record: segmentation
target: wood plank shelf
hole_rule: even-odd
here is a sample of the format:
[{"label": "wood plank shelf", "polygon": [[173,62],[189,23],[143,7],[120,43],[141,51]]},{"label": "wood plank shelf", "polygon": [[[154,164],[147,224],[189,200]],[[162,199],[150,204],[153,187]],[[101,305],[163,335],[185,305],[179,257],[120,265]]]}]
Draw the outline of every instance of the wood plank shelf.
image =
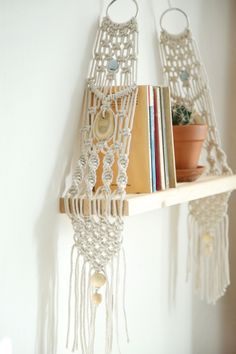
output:
[{"label": "wood plank shelf", "polygon": [[[183,183],[179,183],[176,188],[174,188],[149,194],[133,194],[127,195],[125,202],[124,200],[123,215],[126,216],[131,216],[179,204],[202,198],[226,192],[229,192],[236,189],[236,174],[231,176],[211,176],[203,177],[194,182]],[[64,214],[64,199],[60,197],[60,212]]]}]

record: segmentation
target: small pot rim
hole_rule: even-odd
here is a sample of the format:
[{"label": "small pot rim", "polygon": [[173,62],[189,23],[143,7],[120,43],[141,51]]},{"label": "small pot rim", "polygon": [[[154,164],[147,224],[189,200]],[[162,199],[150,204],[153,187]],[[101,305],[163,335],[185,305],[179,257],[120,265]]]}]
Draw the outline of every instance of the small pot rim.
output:
[{"label": "small pot rim", "polygon": [[174,140],[175,142],[180,141],[178,142],[185,141],[200,141],[204,140],[207,136],[208,130],[208,126],[205,124],[196,124],[194,125],[179,125],[173,126],[173,132]]}]

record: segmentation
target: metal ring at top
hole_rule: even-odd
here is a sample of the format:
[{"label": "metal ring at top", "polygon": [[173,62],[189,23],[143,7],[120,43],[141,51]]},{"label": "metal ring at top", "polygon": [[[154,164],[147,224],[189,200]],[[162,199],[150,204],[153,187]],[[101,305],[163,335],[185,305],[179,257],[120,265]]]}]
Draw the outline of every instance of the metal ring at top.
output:
[{"label": "metal ring at top", "polygon": [[[118,0],[112,0],[107,7],[106,12],[106,16],[110,18],[109,13],[109,11],[110,7]],[[138,14],[139,10],[138,4],[136,0],[132,0],[134,3],[136,7],[136,12],[134,18],[136,18]]]},{"label": "metal ring at top", "polygon": [[182,9],[178,8],[171,8],[173,7],[169,8],[163,12],[160,18],[160,26],[163,31],[165,31],[165,29],[162,24],[164,16],[169,12],[174,11],[181,12],[179,13],[183,14],[186,20],[187,25],[186,26],[185,30],[189,28],[189,20],[187,15]]}]

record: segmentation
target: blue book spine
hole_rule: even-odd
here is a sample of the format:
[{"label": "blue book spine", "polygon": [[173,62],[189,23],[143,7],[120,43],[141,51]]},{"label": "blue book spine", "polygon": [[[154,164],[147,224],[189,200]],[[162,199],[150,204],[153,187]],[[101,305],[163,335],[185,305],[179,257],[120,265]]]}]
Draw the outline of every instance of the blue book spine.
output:
[{"label": "blue book spine", "polygon": [[156,192],[156,169],[155,146],[155,134],[154,107],[154,98],[153,87],[151,86],[149,86],[149,117],[150,137],[151,162],[152,182],[152,192]]}]

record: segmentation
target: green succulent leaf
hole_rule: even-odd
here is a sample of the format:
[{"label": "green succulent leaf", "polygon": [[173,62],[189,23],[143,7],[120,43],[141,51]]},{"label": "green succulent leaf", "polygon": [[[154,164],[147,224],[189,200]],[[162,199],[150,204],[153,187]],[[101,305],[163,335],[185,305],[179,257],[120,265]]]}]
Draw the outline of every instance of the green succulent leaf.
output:
[{"label": "green succulent leaf", "polygon": [[192,112],[187,109],[184,105],[179,105],[177,104],[172,107],[172,124],[175,125],[187,125],[191,123],[191,116]]}]

